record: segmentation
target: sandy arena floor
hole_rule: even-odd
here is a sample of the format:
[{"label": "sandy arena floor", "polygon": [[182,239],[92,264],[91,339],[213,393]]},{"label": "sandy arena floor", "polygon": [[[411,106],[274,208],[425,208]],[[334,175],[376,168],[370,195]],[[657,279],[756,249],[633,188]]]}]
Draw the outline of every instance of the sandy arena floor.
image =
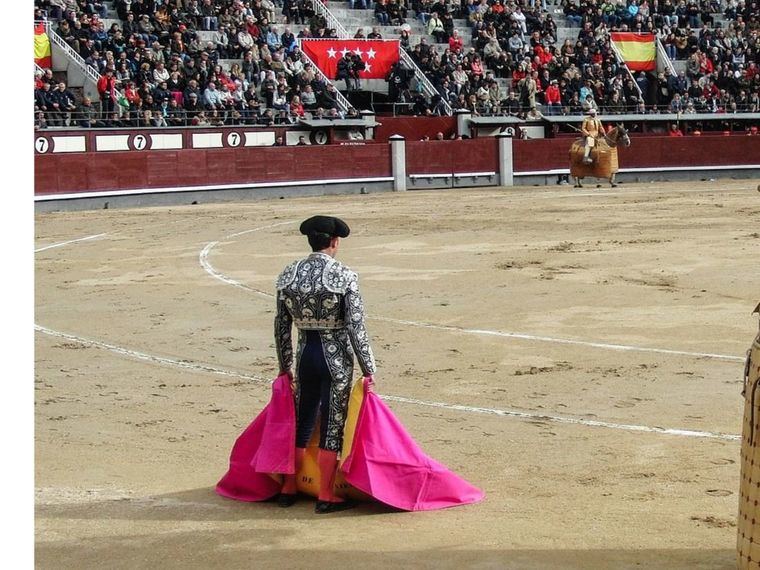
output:
[{"label": "sandy arena floor", "polygon": [[[633,184],[614,189],[529,188],[421,192],[38,215],[36,219],[36,552],[38,568],[326,568],[358,563],[371,568],[733,568],[738,489],[742,359],[758,328],[751,311],[760,298],[760,197],[756,180],[668,184]],[[316,212],[339,215],[352,226],[352,235],[342,242],[339,258],[358,271],[379,370],[377,390],[387,401],[425,450],[488,493],[482,504],[429,513],[396,513],[374,504],[328,517],[314,517],[312,501],[282,510],[271,504],[244,504],[222,499],[213,492],[235,438],[267,401],[276,363],[272,342],[273,280],[284,265],[308,251],[296,224]]]}]

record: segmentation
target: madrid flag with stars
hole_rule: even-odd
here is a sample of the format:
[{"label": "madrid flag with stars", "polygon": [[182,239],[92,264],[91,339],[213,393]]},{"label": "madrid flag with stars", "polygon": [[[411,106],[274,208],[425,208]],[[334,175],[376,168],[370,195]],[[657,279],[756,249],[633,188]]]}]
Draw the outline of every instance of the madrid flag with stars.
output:
[{"label": "madrid flag with stars", "polygon": [[329,79],[335,79],[337,72],[337,64],[344,54],[350,52],[360,56],[365,65],[365,70],[360,73],[360,77],[366,79],[385,79],[389,73],[393,65],[399,61],[399,40],[355,40],[351,39],[309,40],[303,39],[301,43],[301,49]]}]

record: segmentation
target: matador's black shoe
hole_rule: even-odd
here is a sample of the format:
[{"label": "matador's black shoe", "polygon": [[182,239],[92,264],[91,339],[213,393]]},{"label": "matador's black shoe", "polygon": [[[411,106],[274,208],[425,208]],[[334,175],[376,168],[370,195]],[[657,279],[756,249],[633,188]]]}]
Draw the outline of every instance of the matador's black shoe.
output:
[{"label": "matador's black shoe", "polygon": [[315,506],[315,514],[327,514],[347,510],[356,507],[358,503],[356,501],[348,500],[340,502],[319,501],[318,499]]},{"label": "matador's black shoe", "polygon": [[290,507],[297,502],[297,494],[295,493],[292,494],[280,493],[277,498],[277,503],[279,507],[285,508]]}]

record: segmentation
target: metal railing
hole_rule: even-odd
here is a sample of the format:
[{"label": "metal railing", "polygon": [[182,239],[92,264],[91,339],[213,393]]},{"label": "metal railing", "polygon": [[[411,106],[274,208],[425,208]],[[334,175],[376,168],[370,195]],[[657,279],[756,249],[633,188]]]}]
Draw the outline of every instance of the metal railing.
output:
[{"label": "metal railing", "polygon": [[[327,84],[334,85],[333,83],[301,48],[301,43],[298,39],[299,48],[300,52],[307,62],[311,64],[320,78]],[[349,102],[336,87],[335,89],[336,101],[341,111],[345,113],[352,106]]]},{"label": "metal railing", "polygon": [[448,115],[452,115],[453,113],[452,107],[448,101],[441,97],[439,92],[433,85],[414,61],[411,57],[401,46],[399,49],[400,59],[403,63],[415,72],[415,78],[422,87],[423,93],[429,97],[439,96],[444,109]]},{"label": "metal railing", "polygon": [[[65,52],[68,58],[80,67],[86,78],[96,84],[101,76],[97,71],[90,66],[86,64],[85,60],[53,30],[50,21],[45,20],[44,23],[47,34],[51,42],[55,44]],[[37,20],[35,24],[43,23]]]},{"label": "metal railing", "polygon": [[[423,86],[423,93],[429,97],[440,95],[439,91],[435,88],[422,71],[416,64],[403,47],[399,46],[399,50],[400,60],[411,69],[415,72],[415,77],[419,83]],[[343,39],[352,39],[352,37],[342,24],[320,0],[312,0],[312,4],[316,13],[322,15],[325,19],[329,27],[335,29],[338,38]],[[449,103],[441,98],[442,104],[448,115],[452,115],[453,111]]]},{"label": "metal railing", "polygon": [[312,4],[315,12],[324,17],[329,28],[335,29],[337,36],[342,39],[345,39],[350,37],[346,29],[342,24],[320,0],[312,0]]},{"label": "metal railing", "polygon": [[661,42],[660,38],[656,38],[657,54],[658,66],[658,71],[661,71],[660,61],[663,65],[663,67],[669,71],[671,75],[676,76],[677,72],[667,52]]},{"label": "metal railing", "polygon": [[628,76],[628,78],[632,80],[641,100],[645,100],[641,90],[623,57],[608,33],[607,37],[610,44],[612,50],[616,57],[617,62],[621,64]]}]

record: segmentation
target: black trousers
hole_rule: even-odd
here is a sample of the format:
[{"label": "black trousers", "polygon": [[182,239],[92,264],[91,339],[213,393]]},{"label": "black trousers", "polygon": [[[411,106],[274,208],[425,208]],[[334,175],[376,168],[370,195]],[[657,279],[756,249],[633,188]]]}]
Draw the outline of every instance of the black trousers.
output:
[{"label": "black trousers", "polygon": [[326,442],[332,378],[324,354],[321,340],[318,331],[305,331],[305,342],[299,359],[297,371],[298,384],[297,409],[296,447],[306,447],[312,435],[318,415],[322,418],[320,428],[320,448],[325,449]]}]

